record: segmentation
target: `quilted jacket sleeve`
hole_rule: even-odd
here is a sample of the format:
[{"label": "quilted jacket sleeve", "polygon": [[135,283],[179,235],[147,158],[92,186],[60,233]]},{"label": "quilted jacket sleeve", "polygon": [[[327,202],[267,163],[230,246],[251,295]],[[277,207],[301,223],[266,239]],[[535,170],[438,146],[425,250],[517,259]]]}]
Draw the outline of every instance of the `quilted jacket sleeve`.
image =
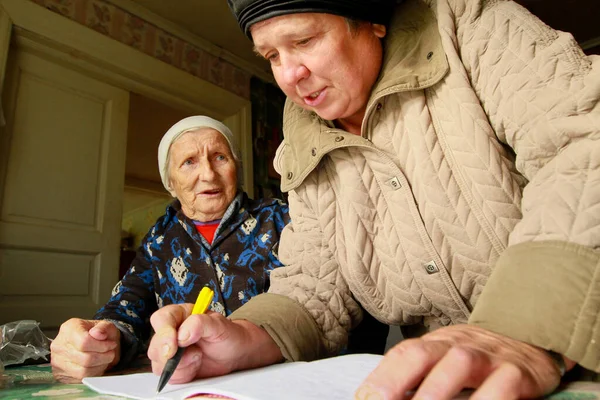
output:
[{"label": "quilted jacket sleeve", "polygon": [[336,354],[346,345],[350,328],[359,322],[362,317],[362,311],[352,296],[320,227],[320,222],[304,197],[308,191],[318,191],[310,175],[300,189],[289,193],[291,223],[283,230],[279,250],[279,257],[286,266],[272,271],[269,293],[258,296],[232,314],[232,319],[246,319],[266,329],[278,344],[285,358],[289,360],[309,360]]},{"label": "quilted jacket sleeve", "polygon": [[489,1],[465,2],[454,10],[458,44],[460,54],[472,84],[500,141],[514,149],[517,169],[529,180],[523,194],[522,205],[523,217],[509,237],[509,246],[501,256],[474,310],[469,322],[563,354],[587,368],[600,372],[600,200],[600,56],[586,57],[570,34],[554,31],[512,1]]}]

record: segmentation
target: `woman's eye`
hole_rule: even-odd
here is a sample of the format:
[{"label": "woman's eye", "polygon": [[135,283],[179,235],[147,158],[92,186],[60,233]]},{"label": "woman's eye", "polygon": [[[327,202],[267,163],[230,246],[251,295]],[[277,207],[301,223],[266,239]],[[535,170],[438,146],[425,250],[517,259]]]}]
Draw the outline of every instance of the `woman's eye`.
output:
[{"label": "woman's eye", "polygon": [[267,55],[266,54],[265,58],[267,61],[272,62],[276,61],[279,55],[278,53],[271,53]]},{"label": "woman's eye", "polygon": [[300,45],[304,45],[308,44],[311,40],[313,38],[308,38],[301,40],[297,43]]},{"label": "woman's eye", "polygon": [[216,160],[218,161],[222,161],[226,160],[226,157],[223,155],[217,155]]},{"label": "woman's eye", "polygon": [[191,165],[193,162],[194,161],[190,158],[191,159],[186,159],[183,163],[182,165],[187,166],[187,165]]}]

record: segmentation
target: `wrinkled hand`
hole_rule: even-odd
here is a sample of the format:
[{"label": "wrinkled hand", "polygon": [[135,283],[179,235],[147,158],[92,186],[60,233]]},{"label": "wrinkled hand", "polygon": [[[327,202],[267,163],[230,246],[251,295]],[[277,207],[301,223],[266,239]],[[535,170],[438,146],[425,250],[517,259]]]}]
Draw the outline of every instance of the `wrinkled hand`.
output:
[{"label": "wrinkled hand", "polygon": [[559,372],[554,362],[545,351],[523,342],[470,325],[456,325],[439,329],[420,338],[404,340],[388,351],[381,363],[369,376],[355,394],[355,399],[403,399],[407,391],[418,389],[412,399],[451,399],[463,389],[470,388],[478,389],[472,394],[471,399],[511,399],[539,397],[554,390],[560,382]]},{"label": "wrinkled hand", "polygon": [[176,352],[178,346],[187,347],[175,372],[170,379],[169,383],[185,383],[197,378],[223,375],[236,370],[256,367],[277,362],[281,355],[279,350],[266,331],[245,320],[231,321],[220,314],[210,311],[200,315],[191,315],[193,304],[178,304],[165,306],[154,313],[151,318],[151,323],[156,333],[152,338],[148,351],[148,356],[152,362],[152,369],[155,374],[160,375],[166,363]]},{"label": "wrinkled hand", "polygon": [[57,380],[67,383],[79,382],[85,377],[102,375],[106,370],[117,364],[120,358],[120,332],[112,322],[99,320],[87,320],[72,318],[61,325],[58,335],[51,343],[51,362],[53,374]]}]

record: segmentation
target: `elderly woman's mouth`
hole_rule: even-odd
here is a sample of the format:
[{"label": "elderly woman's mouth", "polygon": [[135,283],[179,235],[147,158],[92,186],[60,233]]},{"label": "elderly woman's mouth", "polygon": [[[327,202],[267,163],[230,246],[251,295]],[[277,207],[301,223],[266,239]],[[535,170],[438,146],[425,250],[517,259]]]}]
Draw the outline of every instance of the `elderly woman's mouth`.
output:
[{"label": "elderly woman's mouth", "polygon": [[213,195],[217,195],[221,193],[223,191],[220,189],[209,189],[211,190],[206,190],[198,192],[198,195],[209,196]]}]

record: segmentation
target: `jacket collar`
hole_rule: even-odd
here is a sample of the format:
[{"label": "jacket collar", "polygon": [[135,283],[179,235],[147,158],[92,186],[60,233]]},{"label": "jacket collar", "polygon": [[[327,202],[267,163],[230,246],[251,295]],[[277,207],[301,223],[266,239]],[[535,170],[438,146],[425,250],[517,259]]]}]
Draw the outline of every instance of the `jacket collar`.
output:
[{"label": "jacket collar", "polygon": [[[437,83],[445,76],[449,68],[443,49],[436,19],[432,10],[419,0],[409,0],[397,7],[384,42],[384,56],[378,81],[374,85],[367,107],[365,121],[376,104],[383,97],[396,92],[424,89]],[[275,168],[281,176],[281,190],[287,192],[299,186],[302,182],[328,152],[337,148],[361,145],[370,146],[363,138],[335,128],[332,122],[323,120],[314,113],[303,109],[286,99],[283,124],[284,140],[277,150],[274,162]]]},{"label": "jacket collar", "polygon": [[[240,214],[246,214],[247,212],[243,206],[247,201],[247,195],[242,191],[238,190],[237,194],[227,208],[215,233],[215,241],[218,236],[229,227],[238,223],[244,217],[240,218]],[[165,225],[171,221],[178,222],[188,234],[193,237],[196,237],[197,232],[192,220],[184,214],[180,201],[176,198],[167,208],[167,217],[163,222]]]},{"label": "jacket collar", "polygon": [[166,208],[166,218],[163,219],[163,227],[166,227],[170,222],[179,223],[189,236],[201,242],[205,248],[209,249],[217,247],[228,235],[237,230],[240,225],[255,215],[259,214],[261,210],[281,204],[280,200],[273,198],[265,198],[257,200],[250,199],[246,193],[239,189],[235,197],[228,207],[215,233],[213,243],[209,244],[197,231],[192,220],[183,213],[180,201],[176,199]]}]

